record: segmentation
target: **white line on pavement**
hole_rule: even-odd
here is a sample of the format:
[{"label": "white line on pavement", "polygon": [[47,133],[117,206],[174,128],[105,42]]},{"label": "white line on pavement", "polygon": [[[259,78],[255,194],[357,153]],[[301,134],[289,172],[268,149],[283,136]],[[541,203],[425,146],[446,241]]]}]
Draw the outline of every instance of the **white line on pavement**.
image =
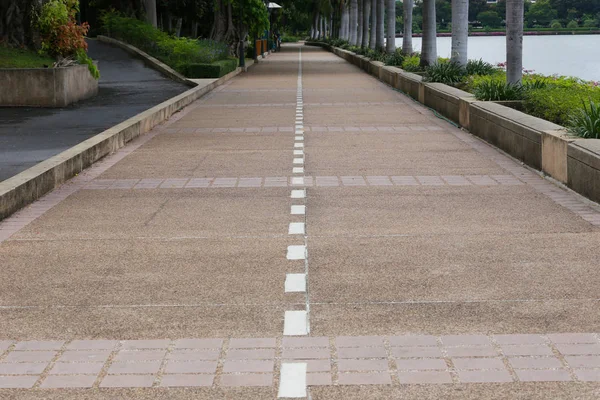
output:
[{"label": "white line on pavement", "polygon": [[285,293],[294,292],[306,292],[306,275],[302,273],[287,273],[285,281]]},{"label": "white line on pavement", "polygon": [[288,245],[287,255],[287,259],[290,260],[304,260],[306,257],[306,246],[304,245],[290,245],[289,247]]},{"label": "white line on pavement", "polygon": [[302,236],[305,232],[305,224],[302,222],[293,222],[295,223],[290,223],[289,226],[288,234],[292,235],[293,234],[302,234]]},{"label": "white line on pavement", "polygon": [[284,321],[284,336],[302,336],[308,334],[307,315],[307,311],[286,311]]},{"label": "white line on pavement", "polygon": [[298,199],[305,198],[305,190],[303,189],[299,189],[301,190],[292,190],[291,193],[291,198]]},{"label": "white line on pavement", "polygon": [[278,394],[278,398],[303,398],[307,396],[307,391],[306,387],[307,379],[307,363],[282,363],[281,368]]},{"label": "white line on pavement", "polygon": [[302,167],[293,167],[293,173],[298,174],[303,174],[304,172],[304,168]]},{"label": "white line on pavement", "polygon": [[293,160],[293,164],[296,165],[303,165],[304,163],[304,159],[302,158],[294,158]]},{"label": "white line on pavement", "polygon": [[304,205],[292,205],[291,208],[291,214],[294,215],[305,215],[306,206]]},{"label": "white line on pavement", "polygon": [[292,177],[291,182],[292,185],[304,185],[304,177]]}]

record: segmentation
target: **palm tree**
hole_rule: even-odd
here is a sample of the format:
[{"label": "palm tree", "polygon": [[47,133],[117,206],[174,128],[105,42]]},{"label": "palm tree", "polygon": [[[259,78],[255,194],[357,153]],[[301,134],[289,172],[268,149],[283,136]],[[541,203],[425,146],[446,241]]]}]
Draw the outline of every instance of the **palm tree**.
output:
[{"label": "palm tree", "polygon": [[363,31],[361,47],[365,48],[369,47],[369,27],[371,8],[371,0],[363,0]]},{"label": "palm tree", "polygon": [[386,13],[387,20],[386,33],[386,51],[390,54],[395,52],[395,39],[396,21],[396,17],[395,0],[387,0],[386,7],[387,8]]},{"label": "palm tree", "polygon": [[370,29],[370,33],[369,48],[374,50],[376,47],[376,40],[377,36],[376,32],[377,20],[377,9],[379,1],[380,0],[371,0],[371,8]]},{"label": "palm tree", "polygon": [[358,9],[357,0],[350,0],[350,24],[349,22],[350,34],[349,42],[352,46],[357,44],[357,33],[358,13]]},{"label": "palm tree", "polygon": [[384,20],[385,4],[385,0],[377,0],[377,13],[376,36],[376,48],[380,50],[384,49]]},{"label": "palm tree", "polygon": [[507,58],[507,83],[512,84],[521,84],[522,80],[522,73],[523,33],[524,9],[524,0],[506,0],[506,44]]},{"label": "palm tree", "polygon": [[156,0],[145,0],[143,4],[144,4],[146,20],[149,24],[151,24],[155,27],[157,27],[157,17]]},{"label": "palm tree", "polygon": [[469,0],[452,0],[452,33],[451,56],[451,61],[456,63],[464,67],[466,66],[468,59],[467,55],[468,45],[468,18]]},{"label": "palm tree", "polygon": [[414,0],[404,0],[403,5],[403,21],[404,25],[403,30],[403,39],[402,50],[403,54],[408,55],[413,54],[412,39],[412,23],[413,16]]},{"label": "palm tree", "polygon": [[362,45],[363,25],[363,0],[358,0],[357,3],[357,20],[358,24],[357,29],[357,38],[356,43],[357,47]]},{"label": "palm tree", "polygon": [[436,28],[436,19],[435,0],[424,0],[423,5],[423,24],[422,47],[420,63],[422,67],[426,67],[435,63],[437,59]]}]

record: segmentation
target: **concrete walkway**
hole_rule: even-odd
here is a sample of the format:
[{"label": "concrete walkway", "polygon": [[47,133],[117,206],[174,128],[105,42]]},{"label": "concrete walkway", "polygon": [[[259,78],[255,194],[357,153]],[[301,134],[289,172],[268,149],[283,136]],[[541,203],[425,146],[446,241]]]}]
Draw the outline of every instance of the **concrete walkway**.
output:
[{"label": "concrete walkway", "polygon": [[73,399],[154,398],[223,398],[258,399],[308,396],[312,399],[598,398],[600,394],[600,246],[600,227],[581,218],[600,214],[598,207],[566,192],[330,53],[311,47],[287,46],[280,52],[196,102],[165,124],[102,161],[45,198],[0,224],[0,259],[0,388],[0,397]]},{"label": "concrete walkway", "polygon": [[88,40],[90,57],[97,61],[101,75],[98,95],[65,108],[52,108],[0,107],[0,181],[7,179],[115,125],[189,89],[186,85],[170,80],[151,68],[146,67],[142,61],[133,58],[121,49],[93,40]]}]

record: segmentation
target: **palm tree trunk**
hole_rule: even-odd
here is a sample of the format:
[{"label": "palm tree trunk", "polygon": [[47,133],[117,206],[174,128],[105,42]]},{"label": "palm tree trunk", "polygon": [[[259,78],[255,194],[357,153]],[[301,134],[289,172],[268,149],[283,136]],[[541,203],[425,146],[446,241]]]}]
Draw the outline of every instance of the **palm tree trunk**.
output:
[{"label": "palm tree trunk", "polygon": [[507,77],[507,83],[512,84],[521,84],[522,80],[522,68],[523,38],[524,0],[506,0],[506,23]]},{"label": "palm tree trunk", "polygon": [[423,24],[422,47],[420,63],[422,67],[426,67],[435,63],[437,59],[436,28],[436,19],[435,0],[424,0],[423,9]]},{"label": "palm tree trunk", "polygon": [[403,5],[403,20],[404,24],[403,31],[403,39],[402,50],[403,54],[408,55],[413,54],[412,37],[413,11],[414,5],[414,0],[404,0]]},{"label": "palm tree trunk", "polygon": [[469,0],[452,0],[452,33],[451,56],[451,61],[456,63],[464,67],[466,66],[468,59],[468,18]]},{"label": "palm tree trunk", "polygon": [[342,15],[342,33],[343,31],[342,39],[347,41],[348,39],[349,41],[349,8],[348,4],[344,4],[343,6]]},{"label": "palm tree trunk", "polygon": [[350,28],[349,37],[349,41],[351,45],[356,45],[357,41],[357,33],[358,13],[357,0],[350,0],[350,13],[349,30]]},{"label": "palm tree trunk", "polygon": [[387,0],[386,5],[386,9],[387,24],[386,31],[386,52],[390,54],[395,52],[395,41],[396,19],[395,0]]},{"label": "palm tree trunk", "polygon": [[371,0],[371,8],[370,29],[370,33],[369,48],[374,50],[376,47],[376,40],[377,36],[376,32],[377,20],[377,11],[378,1],[380,0]]},{"label": "palm tree trunk", "polygon": [[371,8],[371,0],[363,0],[363,28],[362,41],[361,46],[366,49],[369,45],[369,27]]},{"label": "palm tree trunk", "polygon": [[157,27],[157,17],[156,0],[145,0],[144,3],[146,19],[147,22],[155,27]]},{"label": "palm tree trunk", "polygon": [[383,51],[384,45],[384,22],[385,4],[385,0],[377,0],[377,15],[376,38],[376,48]]},{"label": "palm tree trunk", "polygon": [[358,6],[357,13],[357,20],[358,24],[357,29],[357,41],[356,45],[359,46],[363,45],[362,44],[363,26],[363,0],[358,0],[357,3],[357,8]]}]

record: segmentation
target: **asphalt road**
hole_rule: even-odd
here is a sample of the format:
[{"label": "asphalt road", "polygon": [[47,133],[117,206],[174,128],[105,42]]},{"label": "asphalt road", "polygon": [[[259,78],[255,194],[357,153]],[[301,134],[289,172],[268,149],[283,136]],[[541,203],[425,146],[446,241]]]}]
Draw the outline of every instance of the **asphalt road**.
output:
[{"label": "asphalt road", "polygon": [[156,71],[145,66],[141,60],[135,59],[122,50],[94,40],[89,40],[89,55],[98,62],[101,75],[98,96],[64,108],[56,108],[0,107],[0,182],[95,135],[188,89],[185,85],[169,80]]}]

